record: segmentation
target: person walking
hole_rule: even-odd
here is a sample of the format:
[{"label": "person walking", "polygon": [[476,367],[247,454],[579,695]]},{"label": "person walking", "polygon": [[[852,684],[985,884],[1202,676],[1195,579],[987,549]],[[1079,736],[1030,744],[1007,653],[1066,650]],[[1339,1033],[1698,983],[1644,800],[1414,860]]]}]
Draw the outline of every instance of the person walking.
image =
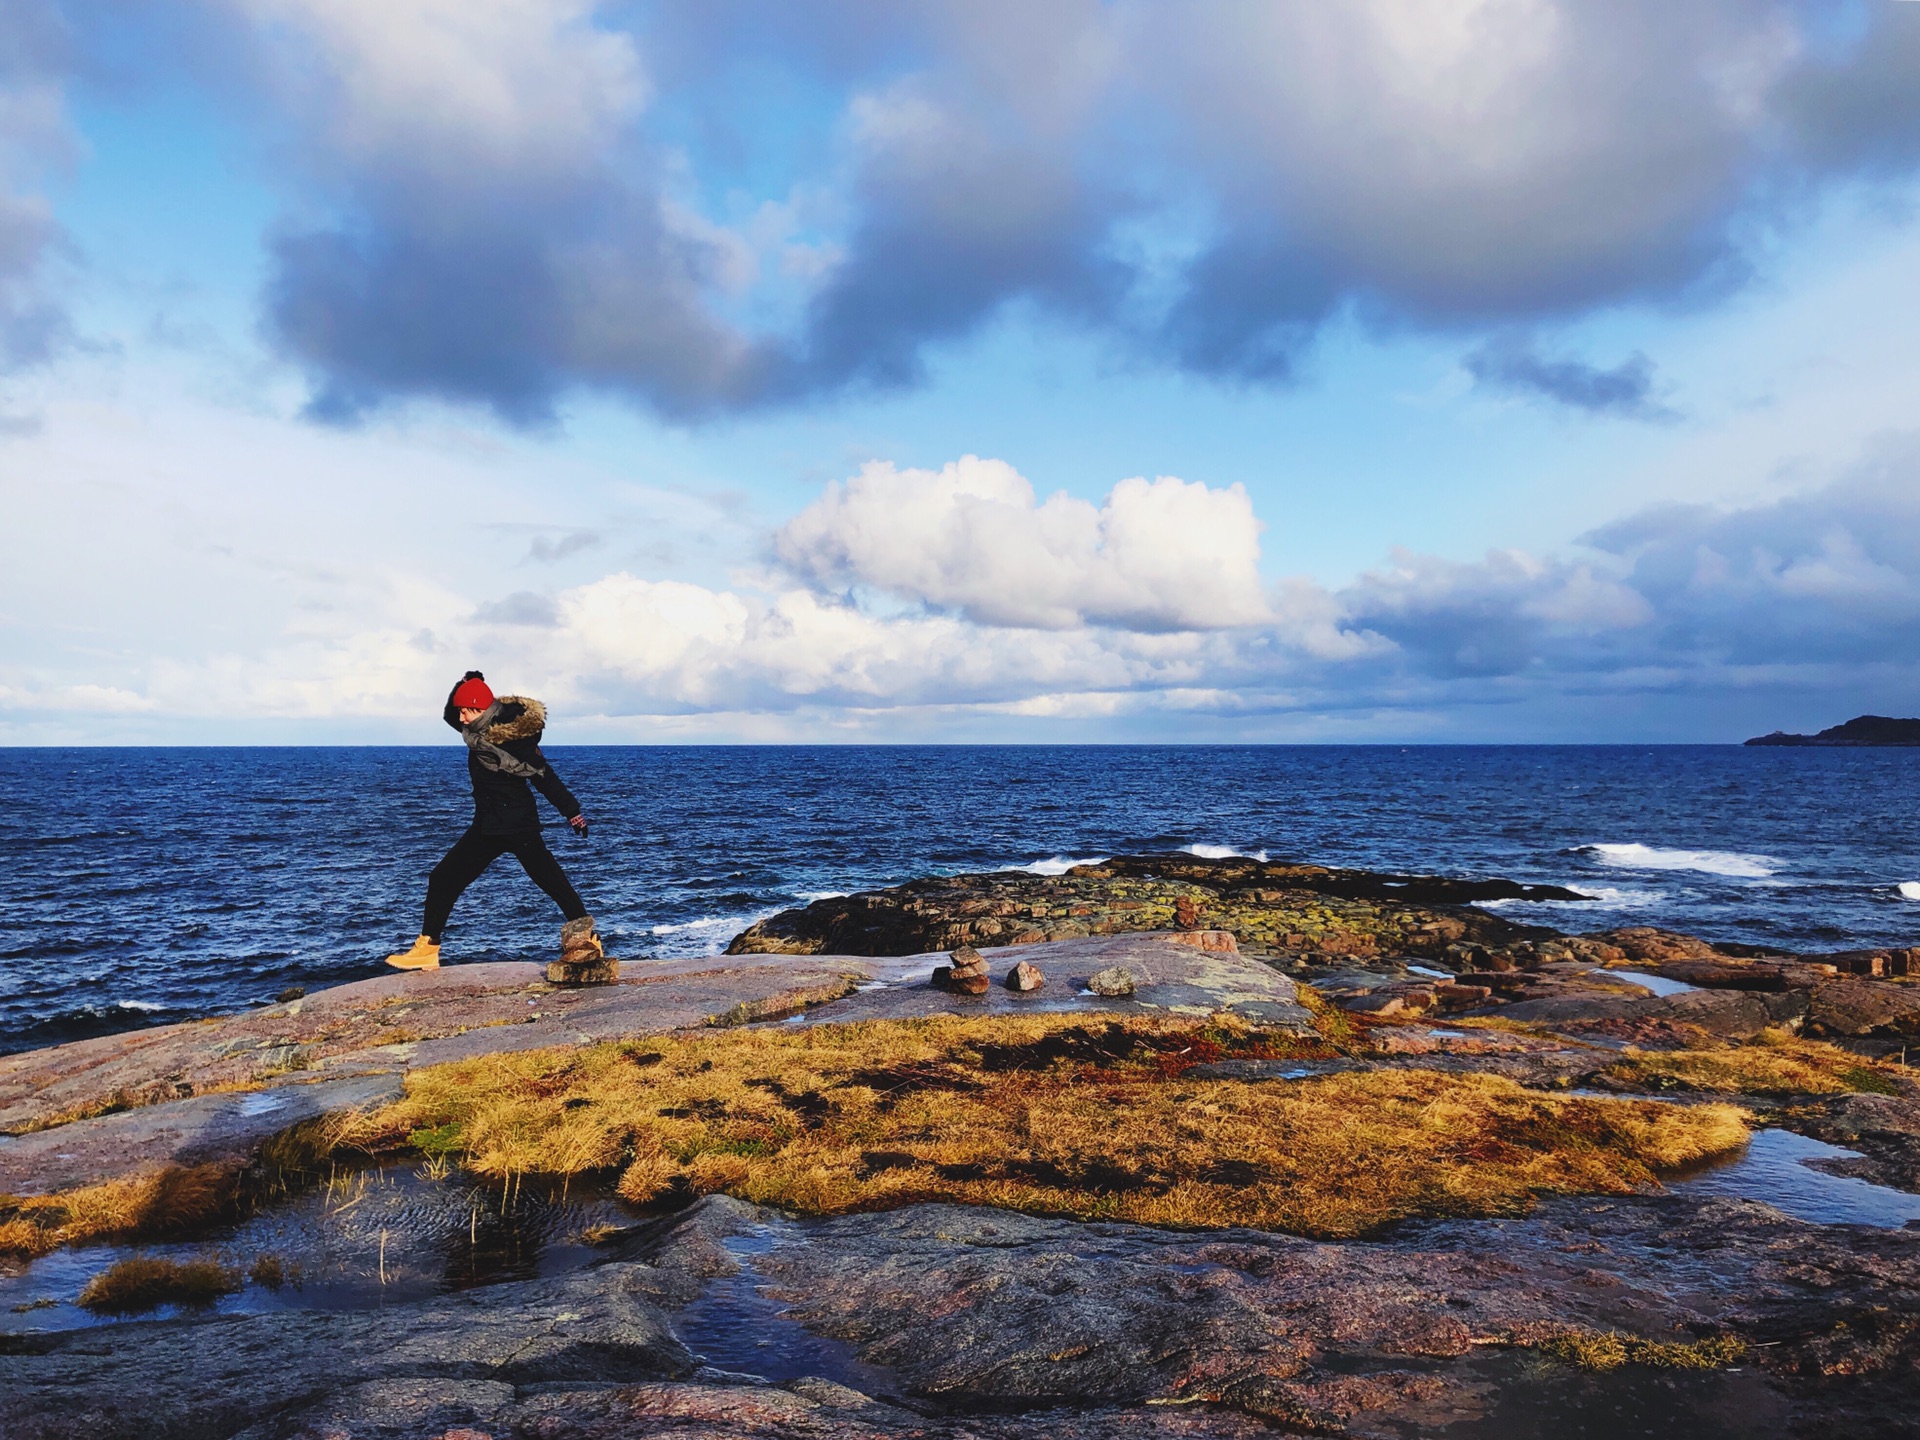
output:
[{"label": "person walking", "polygon": [[402,971],[438,968],[444,929],[459,896],[494,860],[511,852],[527,874],[562,910],[562,960],[576,963],[604,957],[604,950],[581,898],[542,838],[537,804],[528,786],[529,780],[583,838],[590,830],[581,806],[538,749],[547,714],[540,701],[520,696],[495,697],[480,671],[468,671],[450,693],[442,716],[464,739],[475,806],[474,821],[429,875],[421,932],[411,949],[387,956],[387,964]]}]

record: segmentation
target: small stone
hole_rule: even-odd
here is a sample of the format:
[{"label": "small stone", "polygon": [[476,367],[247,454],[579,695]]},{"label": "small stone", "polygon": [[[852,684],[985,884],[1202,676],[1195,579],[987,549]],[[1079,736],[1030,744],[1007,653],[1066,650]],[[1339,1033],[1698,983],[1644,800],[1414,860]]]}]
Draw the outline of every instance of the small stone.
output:
[{"label": "small stone", "polygon": [[1238,953],[1237,936],[1230,930],[1192,930],[1169,934],[1166,938],[1173,942],[1211,952]]},{"label": "small stone", "polygon": [[979,972],[959,973],[951,966],[937,966],[932,973],[931,982],[934,987],[956,993],[975,995],[984,994],[990,987],[991,982],[983,967]]},{"label": "small stone", "polygon": [[1025,961],[1020,961],[1008,973],[1004,981],[1006,988],[1017,993],[1024,993],[1039,989],[1046,982],[1043,973],[1035,966]]},{"label": "small stone", "polygon": [[549,962],[546,968],[546,980],[555,986],[576,987],[614,984],[619,978],[619,962],[609,957],[600,956],[578,962],[562,959]]},{"label": "small stone", "polygon": [[1095,974],[1088,980],[1088,988],[1098,995],[1109,997],[1123,997],[1133,995],[1136,987],[1136,979],[1132,972],[1125,968],[1116,966],[1105,969]]},{"label": "small stone", "polygon": [[1193,899],[1189,896],[1179,896],[1175,903],[1175,915],[1176,925],[1183,930],[1191,930],[1197,927],[1198,919],[1198,909]]},{"label": "small stone", "polygon": [[1409,1007],[1405,995],[1384,991],[1362,993],[1340,994],[1332,997],[1339,1008],[1355,1013],[1371,1014],[1382,1017],[1389,1017],[1408,1013]]},{"label": "small stone", "polygon": [[288,1003],[303,998],[307,992],[305,988],[300,986],[290,986],[279,992],[275,997],[276,1003]]}]

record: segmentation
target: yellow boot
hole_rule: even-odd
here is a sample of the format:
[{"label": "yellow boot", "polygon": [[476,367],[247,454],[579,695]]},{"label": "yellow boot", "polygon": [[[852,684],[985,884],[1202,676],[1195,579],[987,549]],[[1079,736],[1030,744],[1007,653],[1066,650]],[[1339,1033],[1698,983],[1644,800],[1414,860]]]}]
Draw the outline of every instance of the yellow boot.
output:
[{"label": "yellow boot", "polygon": [[390,955],[386,959],[387,965],[402,970],[412,970],[438,968],[440,945],[422,934],[416,940],[410,950]]}]

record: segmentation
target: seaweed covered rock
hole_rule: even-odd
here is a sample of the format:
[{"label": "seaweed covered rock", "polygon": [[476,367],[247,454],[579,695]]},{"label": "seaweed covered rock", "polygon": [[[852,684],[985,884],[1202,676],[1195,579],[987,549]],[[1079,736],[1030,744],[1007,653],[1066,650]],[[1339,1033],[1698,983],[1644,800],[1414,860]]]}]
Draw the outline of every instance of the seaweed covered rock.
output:
[{"label": "seaweed covered rock", "polygon": [[1141,931],[1228,932],[1246,954],[1301,954],[1370,957],[1382,955],[1443,956],[1460,946],[1462,966],[1476,953],[1555,937],[1553,930],[1518,925],[1470,906],[1486,899],[1581,900],[1579,894],[1553,886],[1387,874],[1237,858],[1210,861],[1182,853],[1114,858],[1051,877],[1009,872],[918,879],[889,889],[824,900],[759,921],[734,939],[727,953],[906,955],[973,946],[1002,946]]}]

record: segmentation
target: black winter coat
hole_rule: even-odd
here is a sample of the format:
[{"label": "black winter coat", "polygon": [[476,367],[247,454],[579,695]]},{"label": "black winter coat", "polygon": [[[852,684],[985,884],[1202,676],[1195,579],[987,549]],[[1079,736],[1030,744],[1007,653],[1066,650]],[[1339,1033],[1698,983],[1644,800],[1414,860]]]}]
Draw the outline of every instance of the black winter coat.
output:
[{"label": "black winter coat", "polygon": [[[495,720],[485,738],[525,764],[541,767],[532,783],[568,821],[581,814],[583,809],[540,751],[538,741],[544,729],[545,712],[541,702],[523,697],[501,696]],[[475,804],[474,827],[485,834],[517,834],[540,829],[538,807],[526,779],[484,767],[470,748],[467,757]],[[443,719],[457,731],[462,729],[450,692]]]}]

